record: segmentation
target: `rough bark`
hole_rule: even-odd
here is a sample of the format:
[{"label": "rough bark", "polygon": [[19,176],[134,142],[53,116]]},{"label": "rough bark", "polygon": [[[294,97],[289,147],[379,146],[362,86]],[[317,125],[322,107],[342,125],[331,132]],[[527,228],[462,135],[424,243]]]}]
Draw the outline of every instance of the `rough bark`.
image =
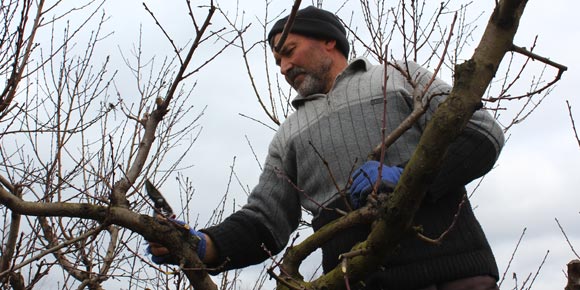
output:
[{"label": "rough bark", "polygon": [[567,268],[568,282],[565,288],[565,290],[580,290],[580,260],[573,260],[567,264]]}]

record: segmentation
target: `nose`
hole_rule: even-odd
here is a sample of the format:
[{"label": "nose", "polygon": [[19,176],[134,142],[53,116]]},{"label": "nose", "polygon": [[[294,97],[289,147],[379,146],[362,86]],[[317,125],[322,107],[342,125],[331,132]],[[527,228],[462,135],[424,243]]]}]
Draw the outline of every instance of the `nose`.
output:
[{"label": "nose", "polygon": [[289,70],[292,69],[293,66],[291,62],[287,60],[282,59],[280,62],[280,71],[282,75],[286,75]]}]

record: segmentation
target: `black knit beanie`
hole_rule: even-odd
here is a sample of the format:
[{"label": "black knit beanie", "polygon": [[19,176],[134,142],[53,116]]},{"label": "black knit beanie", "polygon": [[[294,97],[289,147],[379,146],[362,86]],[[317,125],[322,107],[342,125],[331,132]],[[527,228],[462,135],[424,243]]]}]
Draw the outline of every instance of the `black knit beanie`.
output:
[{"label": "black knit beanie", "polygon": [[[332,40],[336,40],[337,47],[342,54],[348,59],[349,48],[349,44],[346,38],[346,31],[336,15],[325,10],[319,9],[313,6],[310,6],[298,11],[292,27],[291,32],[302,35],[318,39]],[[268,35],[268,40],[270,47],[274,46],[273,40],[275,35],[282,32],[289,15],[275,22]]]}]

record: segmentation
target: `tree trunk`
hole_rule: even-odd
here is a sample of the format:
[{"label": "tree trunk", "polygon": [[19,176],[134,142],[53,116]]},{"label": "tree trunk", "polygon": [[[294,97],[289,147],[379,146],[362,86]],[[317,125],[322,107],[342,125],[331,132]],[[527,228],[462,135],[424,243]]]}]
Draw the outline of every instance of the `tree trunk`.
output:
[{"label": "tree trunk", "polygon": [[567,264],[568,272],[568,283],[565,288],[565,290],[580,290],[580,260],[575,259],[577,260],[573,260]]}]

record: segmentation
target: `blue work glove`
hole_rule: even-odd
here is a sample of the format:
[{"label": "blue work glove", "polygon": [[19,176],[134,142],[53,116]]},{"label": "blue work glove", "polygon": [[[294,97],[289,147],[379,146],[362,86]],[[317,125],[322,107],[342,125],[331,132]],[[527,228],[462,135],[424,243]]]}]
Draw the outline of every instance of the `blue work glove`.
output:
[{"label": "blue work glove", "polygon": [[[207,243],[205,237],[201,232],[197,231],[184,222],[179,220],[169,219],[171,221],[183,227],[188,230],[190,234],[199,238],[199,241],[197,245],[197,254],[202,261],[205,256],[206,252],[206,245]],[[159,264],[169,264],[178,265],[179,263],[177,257],[171,254],[162,255],[160,256],[156,256],[151,253],[151,248],[149,245],[146,249],[147,253],[151,255],[151,259],[154,263]]]},{"label": "blue work glove", "polygon": [[[378,178],[380,162],[376,161],[368,161],[353,172],[352,177],[353,181],[350,188],[350,197],[353,207],[356,209],[362,206],[366,201],[367,196],[371,193],[374,186]],[[395,166],[387,166],[383,164],[382,167],[381,177],[382,181],[380,191],[383,191],[389,189],[391,190],[396,186],[403,171],[403,168]]]}]

